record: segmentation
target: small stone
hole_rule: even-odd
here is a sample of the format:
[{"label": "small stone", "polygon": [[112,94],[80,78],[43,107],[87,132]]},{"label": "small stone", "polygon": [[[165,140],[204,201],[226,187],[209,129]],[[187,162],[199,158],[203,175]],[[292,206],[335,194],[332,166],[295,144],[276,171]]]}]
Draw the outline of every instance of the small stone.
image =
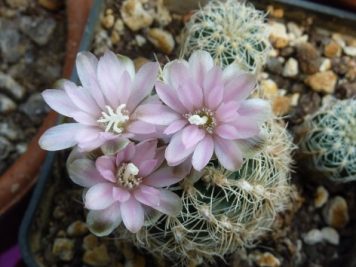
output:
[{"label": "small stone", "polygon": [[297,75],[298,75],[298,62],[297,60],[293,58],[289,58],[285,65],[283,70],[283,74],[281,74],[285,77],[293,77]]},{"label": "small stone", "polygon": [[289,46],[287,46],[280,50],[280,56],[285,57],[289,57],[295,53],[295,47]]},{"label": "small stone", "polygon": [[98,238],[95,236],[91,234],[88,235],[84,237],[82,245],[84,250],[90,250],[94,248],[98,245]]},{"label": "small stone", "polygon": [[300,96],[300,93],[294,93],[291,97],[291,106],[296,107],[298,105]]},{"label": "small stone", "polygon": [[157,4],[157,10],[154,15],[154,19],[157,21],[160,26],[165,26],[169,24],[172,20],[172,18],[169,11],[164,4],[165,4],[164,1],[160,0]]},{"label": "small stone", "polygon": [[343,36],[341,34],[337,33],[333,33],[332,35],[332,39],[336,42],[342,47],[346,46],[346,43]]},{"label": "small stone", "polygon": [[37,93],[30,96],[26,102],[20,105],[19,109],[29,117],[33,122],[37,124],[41,122],[44,116],[49,110],[48,106],[46,104],[41,94]]},{"label": "small stone", "polygon": [[17,25],[14,21],[5,20],[0,17],[0,49],[2,60],[9,63],[15,63],[31,48],[30,41],[19,33]]},{"label": "small stone", "polygon": [[286,26],[282,23],[272,21],[269,25],[270,27],[270,34],[269,38],[273,46],[274,47],[279,49],[283,48],[287,46],[289,42],[289,40],[286,29]]},{"label": "small stone", "polygon": [[49,17],[48,18],[23,16],[20,21],[20,28],[22,32],[26,35],[32,40],[39,45],[46,45],[49,40],[56,26],[56,22],[53,18]]},{"label": "small stone", "polygon": [[173,38],[172,34],[164,30],[157,28],[152,28],[147,31],[147,37],[150,42],[157,48],[163,52],[167,54],[169,54],[173,51],[175,44],[174,38]]},{"label": "small stone", "polygon": [[272,17],[277,18],[283,18],[284,16],[284,9],[280,8],[276,8],[275,10],[274,8],[271,14]]},{"label": "small stone", "polygon": [[327,58],[326,58],[324,59],[323,59],[320,65],[319,70],[321,72],[323,72],[331,69],[331,60]]},{"label": "small stone", "polygon": [[139,47],[141,47],[145,44],[146,44],[147,41],[146,40],[142,35],[136,35],[135,38],[136,42]]},{"label": "small stone", "polygon": [[299,63],[299,65],[303,73],[309,74],[313,74],[319,71],[320,61],[317,50],[316,50],[315,46],[310,43],[305,42],[307,43],[302,43],[297,46],[297,56]]},{"label": "small stone", "polygon": [[108,265],[110,262],[110,258],[105,245],[103,244],[99,246],[94,248],[94,249],[86,251],[85,252],[83,256],[83,262],[92,266],[108,266]]},{"label": "small stone", "polygon": [[281,264],[280,260],[271,253],[269,252],[265,252],[261,254],[256,256],[256,262],[259,267],[277,267],[281,266]]},{"label": "small stone", "polygon": [[0,136],[0,160],[4,160],[8,157],[10,153],[13,149],[12,144],[4,137]]},{"label": "small stone", "polygon": [[54,241],[54,243],[52,249],[52,253],[56,256],[61,260],[63,261],[67,261],[67,262],[72,260],[74,256],[74,241],[70,239],[66,238],[56,238]]},{"label": "small stone", "polygon": [[334,72],[341,75],[345,75],[349,70],[350,69],[350,65],[352,65],[352,61],[349,57],[345,56],[344,56],[340,58],[333,58],[332,61],[332,68]]},{"label": "small stone", "polygon": [[136,71],[138,71],[141,67],[144,64],[150,62],[147,58],[141,57],[137,57],[139,58],[134,59],[134,63]]},{"label": "small stone", "polygon": [[16,144],[16,151],[20,154],[22,154],[26,152],[27,151],[27,147],[28,147],[27,143],[20,143]]},{"label": "small stone", "polygon": [[345,46],[344,48],[343,46],[343,50],[346,55],[352,56],[356,56],[356,47],[349,46]]},{"label": "small stone", "polygon": [[277,74],[282,74],[283,70],[283,64],[276,58],[269,58],[267,61],[266,66],[267,70],[272,73]]},{"label": "small stone", "polygon": [[3,113],[7,113],[15,110],[16,109],[16,105],[15,102],[5,95],[1,94],[0,95],[0,114]]},{"label": "small stone", "polygon": [[280,116],[286,115],[289,111],[291,106],[291,101],[290,97],[286,96],[276,96],[273,100],[272,105],[272,109],[275,115]]},{"label": "small stone", "polygon": [[332,71],[327,71],[325,72],[320,72],[310,76],[305,80],[305,83],[310,86],[313,90],[317,92],[321,92],[329,94],[331,94],[334,92],[336,83],[337,82],[337,78],[336,74]]},{"label": "small stone", "polygon": [[153,22],[154,19],[149,12],[146,11],[143,7],[142,3],[138,0],[125,0],[122,5],[121,10],[121,15],[124,22],[132,31],[137,31],[143,28],[149,27]]},{"label": "small stone", "polygon": [[21,138],[21,135],[18,133],[22,131],[19,126],[14,124],[15,123],[1,122],[0,125],[0,131],[1,135],[5,137],[11,141],[18,141],[19,138]]},{"label": "small stone", "polygon": [[332,57],[340,56],[341,54],[341,48],[339,44],[334,41],[330,41],[326,46],[325,44],[324,51],[324,55],[329,58],[334,58]]},{"label": "small stone", "polygon": [[323,212],[324,219],[327,224],[337,229],[343,228],[343,227],[347,225],[349,221],[348,206],[346,201],[343,197],[339,196],[336,196],[328,202],[326,206],[324,207]]},{"label": "small stone", "polygon": [[323,237],[323,241],[324,240],[329,243],[333,245],[338,245],[340,240],[340,237],[338,233],[334,228],[328,227],[324,227],[323,229],[322,227],[321,233]]},{"label": "small stone", "polygon": [[356,82],[352,82],[354,83],[344,83],[339,86],[336,90],[336,95],[341,98],[343,99],[347,98],[351,98],[356,97]]},{"label": "small stone", "polygon": [[28,7],[30,3],[29,4],[29,0],[6,0],[6,2],[11,8],[15,8],[20,10],[24,10]]},{"label": "small stone", "polygon": [[323,236],[320,230],[316,229],[315,229],[310,230],[310,231],[303,235],[303,241],[308,245],[314,245],[323,241]]},{"label": "small stone", "polygon": [[0,72],[0,90],[4,90],[7,93],[11,95],[18,100],[20,100],[24,97],[25,93],[25,88],[23,87],[18,83],[10,76],[4,73]]},{"label": "small stone", "polygon": [[111,12],[106,11],[104,17],[103,16],[101,20],[101,24],[102,24],[104,28],[109,29],[110,29],[114,26],[115,20],[115,18],[113,14],[112,15],[112,11],[110,8]]},{"label": "small stone", "polygon": [[356,81],[356,68],[353,68],[349,69],[345,75],[346,78],[351,82],[352,82]]},{"label": "small stone", "polygon": [[303,31],[296,23],[292,22],[288,22],[287,25],[288,31],[293,34],[296,38],[301,37],[303,35]]},{"label": "small stone", "polygon": [[278,89],[277,85],[273,80],[269,79],[265,80],[262,80],[260,85],[261,87],[262,93],[265,98],[270,99],[271,99],[278,95]]},{"label": "small stone", "polygon": [[315,193],[314,198],[314,204],[316,208],[320,208],[321,207],[328,201],[329,195],[329,194],[325,187],[319,185]]},{"label": "small stone", "polygon": [[64,6],[64,1],[62,0],[38,0],[38,2],[40,5],[41,6],[48,10],[53,11],[59,10],[60,8]]},{"label": "small stone", "polygon": [[67,231],[68,235],[71,236],[75,237],[77,236],[81,236],[87,233],[88,231],[87,225],[83,222],[79,220],[77,220],[68,226]]},{"label": "small stone", "polygon": [[130,260],[125,262],[125,267],[144,267],[146,266],[145,259],[142,255],[135,255],[135,257],[134,258]]}]

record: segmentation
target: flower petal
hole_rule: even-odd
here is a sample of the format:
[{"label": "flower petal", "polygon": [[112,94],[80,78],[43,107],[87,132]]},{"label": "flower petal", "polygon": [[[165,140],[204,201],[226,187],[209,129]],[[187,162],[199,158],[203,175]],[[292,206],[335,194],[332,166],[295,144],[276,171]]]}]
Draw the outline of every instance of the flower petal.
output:
[{"label": "flower petal", "polygon": [[120,166],[122,162],[130,162],[134,156],[135,154],[135,146],[133,143],[129,143],[126,147],[118,152],[116,156],[116,166],[118,167]]},{"label": "flower petal", "polygon": [[244,73],[241,69],[237,63],[233,63],[229,65],[223,70],[223,80],[225,84],[229,81],[235,76],[242,75],[240,74]]},{"label": "flower petal", "polygon": [[201,51],[195,51],[190,57],[188,62],[192,72],[192,74],[194,78],[196,83],[202,88],[204,85],[204,81],[207,75],[206,75],[209,70],[215,65],[211,56],[208,52],[199,50]]},{"label": "flower petal", "polygon": [[97,210],[101,210],[106,208],[110,206],[115,200],[114,200],[112,192],[113,184],[105,182],[104,183],[100,183],[90,187],[85,196],[84,203],[85,201],[85,207],[88,209]]},{"label": "flower petal", "polygon": [[144,161],[148,160],[155,159],[156,152],[157,146],[157,140],[148,140],[141,142],[135,146],[136,151],[135,154],[131,160],[137,166],[138,166]]},{"label": "flower petal", "polygon": [[182,172],[180,168],[176,167],[173,167],[165,166],[160,168],[150,175],[143,179],[143,183],[150,186],[159,187],[164,187],[169,186],[178,182],[183,179],[186,173]]},{"label": "flower petal", "polygon": [[169,85],[175,89],[177,89],[182,80],[178,78],[182,77],[178,75],[176,75],[176,72],[172,70],[172,67],[178,64],[181,64],[185,66],[185,71],[184,69],[180,69],[184,71],[183,77],[185,73],[185,78],[187,78],[187,74],[190,78],[189,72],[187,70],[189,69],[189,65],[187,61],[181,59],[177,59],[167,63],[164,67],[162,72],[163,82]]},{"label": "flower petal", "polygon": [[159,206],[158,206],[154,208],[161,212],[170,216],[176,216],[181,212],[182,208],[182,202],[180,198],[174,193],[168,190],[164,189],[160,189],[159,200]]},{"label": "flower petal", "polygon": [[107,51],[99,60],[97,68],[97,75],[100,86],[105,97],[107,102],[113,107],[117,107],[119,105],[120,101],[118,92],[127,88],[121,88],[121,78],[124,68],[120,63],[116,55],[112,51]]},{"label": "flower petal", "polygon": [[165,157],[167,161],[169,166],[175,166],[179,164],[187,158],[193,152],[195,147],[193,146],[189,148],[185,147],[182,141],[182,134],[183,133],[179,132],[174,135],[173,136],[165,151]]},{"label": "flower petal", "polygon": [[173,134],[177,132],[183,128],[187,123],[187,120],[183,119],[179,120],[177,120],[172,123],[164,130],[164,134],[168,135]]},{"label": "flower petal", "polygon": [[76,111],[78,111],[77,107],[75,106],[64,90],[58,89],[48,89],[42,92],[42,96],[47,104],[55,111],[68,117],[72,117],[72,113]]},{"label": "flower petal", "polygon": [[91,53],[86,51],[78,53],[76,60],[76,66],[79,78],[83,86],[89,90],[93,98],[102,110],[106,106],[104,96],[102,93],[99,85],[97,79],[97,69],[98,61],[96,57]]},{"label": "flower petal", "polygon": [[77,111],[72,113],[72,118],[76,121],[82,124],[90,126],[97,126],[98,124],[97,120],[91,115],[85,112],[81,111]]},{"label": "flower petal", "polygon": [[134,110],[139,103],[152,92],[154,84],[157,78],[157,74],[159,69],[159,64],[156,62],[151,62],[145,64],[141,67],[137,73],[134,81],[133,82],[132,89],[127,105],[128,110]]},{"label": "flower petal", "polygon": [[69,81],[65,81],[63,85],[63,87],[66,93],[73,103],[81,110],[94,116],[96,116],[100,115],[100,111],[101,111],[99,107],[91,95],[88,90],[80,86],[76,86],[73,82]]},{"label": "flower petal", "polygon": [[243,139],[252,137],[259,134],[260,130],[259,124],[256,118],[255,117],[243,116],[238,116],[238,117],[235,121],[231,122],[231,124],[236,130],[236,138],[232,138],[235,139]]},{"label": "flower petal", "polygon": [[204,94],[207,95],[215,88],[218,87],[222,88],[224,84],[222,78],[223,71],[217,66],[213,66],[208,72],[204,81],[203,82],[203,86]]},{"label": "flower petal", "polygon": [[242,102],[238,110],[238,112],[241,116],[245,116],[258,123],[259,124],[265,122],[272,114],[271,106],[269,102],[265,100],[259,99],[249,99]]},{"label": "flower petal", "polygon": [[103,210],[91,210],[87,215],[86,222],[90,231],[95,235],[100,237],[109,235],[111,233],[119,226],[122,220],[121,216],[120,205],[119,203],[114,203],[107,208]]},{"label": "flower petal", "polygon": [[197,143],[198,143],[204,138],[206,134],[205,130],[199,129],[197,126],[193,125],[189,125],[182,130],[182,141],[185,148],[190,148],[194,146],[195,147]]},{"label": "flower petal", "polygon": [[212,157],[214,150],[214,143],[212,138],[210,135],[206,135],[204,139],[203,140],[199,142],[194,151],[192,159],[192,164],[194,168],[195,169],[199,171],[203,169],[209,162]]},{"label": "flower petal", "polygon": [[221,165],[225,168],[231,171],[235,171],[237,170],[242,166],[243,162],[242,154],[240,150],[238,145],[232,141],[223,139],[216,136],[215,136],[214,140],[215,148],[215,153]]},{"label": "flower petal", "polygon": [[127,126],[126,130],[131,133],[136,134],[151,134],[156,132],[156,129],[154,125],[152,124],[137,120],[132,122]]},{"label": "flower petal", "polygon": [[76,134],[84,127],[78,123],[64,123],[66,124],[61,124],[53,127],[49,129],[43,134],[39,140],[39,144],[41,148],[49,151],[55,151],[65,149],[73,146],[77,144],[77,142],[75,139]]},{"label": "flower petal", "polygon": [[135,233],[139,231],[143,225],[144,223],[144,210],[141,204],[132,196],[131,196],[129,200],[125,202],[121,203],[120,208],[123,221],[126,227],[130,232]]},{"label": "flower petal", "polygon": [[115,157],[111,156],[102,156],[98,158],[97,158],[95,162],[95,165],[100,174],[107,180],[110,182],[116,183],[116,179],[117,180],[115,176],[116,168],[115,161]]},{"label": "flower petal", "polygon": [[86,159],[77,159],[67,165],[68,174],[72,181],[77,184],[84,187],[90,187],[96,184],[100,183],[105,182],[96,168],[94,163],[92,160]]},{"label": "flower petal", "polygon": [[188,111],[192,111],[201,107],[203,103],[203,95],[202,88],[195,83],[194,81],[190,80],[185,80],[177,90],[177,93],[179,100],[182,104]]},{"label": "flower petal", "polygon": [[178,98],[178,96],[176,90],[170,86],[158,81],[155,85],[156,90],[157,94],[162,101],[171,108],[175,111],[182,114],[187,112],[187,110],[181,103]]},{"label": "flower petal", "polygon": [[159,199],[160,192],[159,190],[153,187],[144,185],[145,184],[141,184],[134,192],[134,196],[136,200],[143,204],[151,207],[156,209],[157,205],[158,207],[160,203],[160,197]]},{"label": "flower petal", "polygon": [[135,69],[133,61],[129,58],[125,56],[118,54],[117,57],[121,64],[128,73],[133,81],[134,77],[135,79]]},{"label": "flower petal", "polygon": [[126,202],[130,197],[131,196],[130,192],[122,188],[116,186],[112,188],[113,197],[115,201],[124,202]]},{"label": "flower petal", "polygon": [[233,121],[231,120],[236,120],[238,114],[237,111],[239,107],[239,106],[238,102],[234,101],[229,101],[231,102],[222,103],[218,108],[215,113],[216,117],[219,121],[226,122]]},{"label": "flower petal", "polygon": [[233,100],[238,101],[246,99],[250,94],[255,87],[256,85],[256,79],[254,75],[246,73],[242,73],[239,75],[235,76],[228,81],[225,86],[224,93],[224,99],[225,101],[229,101]]},{"label": "flower petal", "polygon": [[135,116],[136,118],[145,122],[157,125],[168,125],[172,123],[172,122],[181,118],[180,115],[175,112],[168,107],[161,104],[143,104],[138,107],[135,112]]},{"label": "flower petal", "polygon": [[145,177],[153,172],[156,167],[158,160],[154,159],[150,159],[152,160],[146,160],[140,163],[139,166],[139,173],[140,177]]}]

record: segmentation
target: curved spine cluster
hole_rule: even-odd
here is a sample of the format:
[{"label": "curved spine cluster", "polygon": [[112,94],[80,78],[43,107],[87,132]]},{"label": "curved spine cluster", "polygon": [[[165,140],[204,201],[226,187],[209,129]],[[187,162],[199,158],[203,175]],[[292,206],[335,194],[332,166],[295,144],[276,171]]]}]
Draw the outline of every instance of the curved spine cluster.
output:
[{"label": "curved spine cluster", "polygon": [[356,99],[339,100],[333,99],[324,104],[316,113],[306,118],[304,125],[305,133],[300,143],[302,153],[308,155],[312,158],[311,163],[311,167],[329,179],[340,182],[346,182],[356,180]]},{"label": "curved spine cluster", "polygon": [[232,63],[237,63],[242,70],[253,72],[258,71],[265,63],[270,47],[268,39],[268,28],[264,21],[265,17],[264,13],[256,10],[253,6],[233,0],[221,1],[213,0],[200,10],[193,14],[186,26],[186,29],[181,53],[184,58],[189,57],[195,50],[204,50],[209,52],[214,59],[216,64],[224,67]]},{"label": "curved spine cluster", "polygon": [[180,187],[176,192],[181,195],[184,210],[176,217],[162,216],[152,224],[141,229],[134,238],[135,245],[145,248],[155,255],[167,257],[173,260],[186,261],[193,260],[197,263],[204,261],[214,261],[215,256],[222,258],[227,254],[231,253],[240,247],[249,245],[266,231],[270,226],[277,212],[282,211],[287,201],[290,189],[289,182],[289,173],[291,161],[290,153],[294,147],[289,136],[284,127],[274,121],[264,128],[265,144],[261,152],[245,162],[242,168],[237,172],[231,172],[215,166],[206,167],[202,173],[193,175],[180,182]]}]

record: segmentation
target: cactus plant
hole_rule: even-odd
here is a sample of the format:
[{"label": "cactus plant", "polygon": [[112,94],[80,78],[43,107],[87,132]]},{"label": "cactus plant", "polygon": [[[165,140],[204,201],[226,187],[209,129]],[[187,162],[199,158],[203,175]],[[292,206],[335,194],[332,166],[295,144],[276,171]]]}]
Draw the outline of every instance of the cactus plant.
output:
[{"label": "cactus plant", "polygon": [[310,162],[312,168],[324,176],[334,181],[345,182],[356,180],[356,99],[351,99],[341,100],[331,99],[329,101],[325,101],[324,105],[314,114],[306,118],[303,127],[305,133],[300,142],[301,150],[303,154],[311,156],[312,160]]},{"label": "cactus plant", "polygon": [[183,57],[188,57],[193,52],[197,50],[204,50],[209,52],[214,59],[216,64],[224,67],[232,63],[237,63],[242,70],[253,72],[258,71],[265,62],[270,46],[268,39],[267,25],[263,22],[265,17],[263,12],[255,10],[253,6],[233,0],[222,1],[212,0],[205,7],[193,14],[186,26],[185,36],[181,53]]},{"label": "cactus plant", "polygon": [[[196,173],[182,181],[176,191],[181,197],[183,204],[183,210],[177,217],[163,216],[156,220],[151,224],[144,227],[134,236],[130,234],[137,246],[147,248],[151,253],[181,261],[193,260],[197,263],[204,261],[214,261],[214,257],[221,257],[251,243],[269,228],[277,212],[282,210],[287,201],[289,190],[289,166],[291,162],[290,153],[293,147],[290,137],[282,126],[274,122],[264,127],[265,143],[262,150],[253,157],[245,162],[241,169],[235,173],[217,166],[211,165],[207,167],[200,173]],[[119,236],[123,237],[123,232],[119,232]]]}]

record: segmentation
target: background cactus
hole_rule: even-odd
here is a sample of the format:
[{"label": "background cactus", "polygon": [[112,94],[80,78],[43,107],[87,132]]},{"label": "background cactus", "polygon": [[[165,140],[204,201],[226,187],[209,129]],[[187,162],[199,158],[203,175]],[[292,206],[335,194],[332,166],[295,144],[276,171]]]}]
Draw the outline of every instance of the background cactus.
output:
[{"label": "background cactus", "polygon": [[356,99],[341,100],[331,99],[324,104],[316,113],[306,118],[303,128],[304,135],[300,143],[302,153],[311,156],[311,167],[332,180],[340,182],[346,182],[356,180]]},{"label": "background cactus", "polygon": [[200,50],[208,51],[212,56],[217,64],[223,67],[235,62],[239,65],[242,70],[253,72],[258,71],[265,62],[270,46],[268,39],[268,35],[267,26],[264,22],[264,13],[253,8],[255,7],[233,0],[222,1],[214,0],[208,3],[205,7],[193,14],[186,26],[186,30],[183,43],[183,47],[181,52],[183,57],[187,58],[193,51]]},{"label": "background cactus", "polygon": [[[208,260],[213,261],[215,256],[221,257],[236,250],[237,248],[251,244],[255,239],[268,230],[277,212],[282,210],[288,199],[288,195],[290,191],[289,182],[290,153],[293,147],[290,137],[282,126],[275,122],[264,128],[265,142],[262,150],[250,159],[246,160],[242,168],[237,172],[233,173],[212,165],[205,168],[201,174],[185,178],[175,192],[181,196],[183,203],[183,210],[178,217],[161,216],[152,223],[141,229],[135,236],[129,235],[139,247],[143,247],[158,256],[164,256],[174,260],[193,260],[197,263]],[[119,236],[124,236],[121,231]]]}]

